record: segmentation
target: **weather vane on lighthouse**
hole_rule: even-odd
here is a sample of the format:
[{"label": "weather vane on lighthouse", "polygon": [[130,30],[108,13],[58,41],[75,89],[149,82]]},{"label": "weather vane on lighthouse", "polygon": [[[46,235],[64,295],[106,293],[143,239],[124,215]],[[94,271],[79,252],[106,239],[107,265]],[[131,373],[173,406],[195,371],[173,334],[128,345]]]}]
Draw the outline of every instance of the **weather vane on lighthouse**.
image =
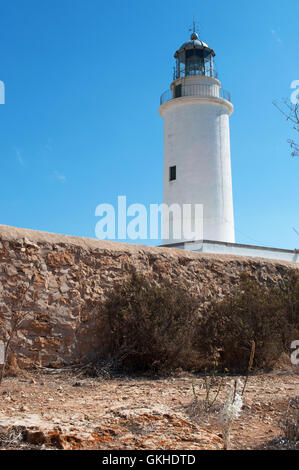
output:
[{"label": "weather vane on lighthouse", "polygon": [[193,18],[193,27],[191,28],[189,28],[189,32],[192,32],[192,34],[197,35],[198,38],[199,34],[199,27],[198,22],[197,24],[194,16]]}]

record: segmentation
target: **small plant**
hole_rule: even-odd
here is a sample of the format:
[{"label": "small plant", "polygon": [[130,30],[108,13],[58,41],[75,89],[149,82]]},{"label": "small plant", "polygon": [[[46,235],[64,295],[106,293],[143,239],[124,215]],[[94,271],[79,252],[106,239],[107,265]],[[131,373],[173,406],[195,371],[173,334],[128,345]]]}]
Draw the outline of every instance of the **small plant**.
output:
[{"label": "small plant", "polygon": [[24,439],[24,431],[21,426],[14,426],[4,431],[0,431],[0,449],[16,449],[20,448],[20,444]]},{"label": "small plant", "polygon": [[[231,381],[227,395],[226,401],[221,411],[219,420],[221,424],[224,443],[224,449],[228,449],[230,445],[231,426],[233,421],[238,418],[243,404],[243,397],[246,390],[246,386],[253,362],[255,351],[255,342],[252,341],[246,376],[244,383],[239,379],[235,379]],[[219,376],[217,368],[218,362],[214,359],[214,367],[210,375],[204,375],[204,382],[205,394],[202,405],[202,409],[207,413],[211,412],[212,408],[225,384],[224,380],[225,376]],[[197,411],[199,407],[199,400],[194,383],[192,383],[192,387],[194,400],[191,406]],[[227,368],[224,372],[228,372]]]},{"label": "small plant", "polygon": [[249,361],[248,365],[247,372],[245,380],[244,385],[242,392],[242,396],[243,396],[245,392],[248,379],[250,371],[251,371],[253,364],[255,353],[255,342],[253,339],[251,342],[251,348]]},{"label": "small plant", "polygon": [[[218,362],[215,359],[214,363],[214,367],[210,374],[205,373],[204,377],[204,381],[205,395],[202,403],[202,407],[205,412],[209,412],[213,406],[216,402],[223,385],[224,381],[224,376],[218,377],[218,370],[215,368],[218,366]],[[199,402],[198,398],[198,394],[196,392],[196,387],[192,381],[192,388],[194,399],[194,406],[198,406]],[[215,392],[213,393],[214,388]]]},{"label": "small plant", "polygon": [[229,450],[230,444],[231,428],[233,421],[239,417],[243,404],[242,389],[244,385],[240,379],[236,379],[231,382],[228,392],[226,401],[224,406],[220,414],[220,418],[219,420],[222,426],[222,431],[224,443],[224,449]]},{"label": "small plant", "polygon": [[286,412],[282,421],[281,420],[280,426],[283,432],[283,436],[282,439],[284,444],[290,449],[299,449],[299,396],[296,397],[289,400]]}]

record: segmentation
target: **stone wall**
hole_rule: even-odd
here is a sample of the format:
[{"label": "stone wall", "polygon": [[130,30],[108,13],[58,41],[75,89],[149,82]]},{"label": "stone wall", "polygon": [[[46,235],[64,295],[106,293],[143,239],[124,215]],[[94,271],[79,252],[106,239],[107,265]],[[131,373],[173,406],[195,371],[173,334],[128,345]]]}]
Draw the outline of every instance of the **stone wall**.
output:
[{"label": "stone wall", "polygon": [[200,305],[205,305],[215,298],[221,298],[238,286],[241,272],[248,272],[264,283],[278,283],[292,267],[297,269],[299,264],[223,255],[212,255],[187,252],[177,249],[158,248],[101,241],[91,239],[58,235],[4,226],[0,226],[0,314],[8,323],[11,316],[11,307],[16,308],[17,304],[15,298],[19,288],[35,274],[34,284],[27,294],[25,306],[29,313],[13,345],[20,366],[28,366],[34,363],[45,366],[57,367],[67,364],[84,361],[95,353],[100,347],[95,327],[95,303],[101,302],[109,289],[127,277],[135,269],[160,282],[164,279],[170,279],[174,285],[179,283],[185,286],[188,290],[198,294]]}]

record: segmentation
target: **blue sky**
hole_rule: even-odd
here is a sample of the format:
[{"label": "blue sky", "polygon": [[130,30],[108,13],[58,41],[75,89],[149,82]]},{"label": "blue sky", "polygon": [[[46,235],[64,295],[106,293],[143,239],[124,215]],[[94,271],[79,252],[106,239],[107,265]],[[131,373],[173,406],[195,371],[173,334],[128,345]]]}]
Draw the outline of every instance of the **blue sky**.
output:
[{"label": "blue sky", "polygon": [[145,204],[162,202],[163,128],[158,112],[160,94],[170,86],[174,51],[188,38],[193,16],[197,17],[200,27],[200,37],[215,50],[217,69],[223,86],[231,92],[235,111],[231,119],[231,144],[236,236],[238,242],[290,248],[299,247],[299,237],[291,228],[299,226],[299,160],[290,157],[287,139],[297,137],[272,104],[272,100],[290,97],[290,82],[299,79],[299,2],[295,0],[217,0],[209,1],[177,0],[127,1],[75,0],[0,0],[0,79],[6,84],[6,104],[0,106],[0,224],[74,235],[94,237],[96,206],[101,203],[115,203],[118,195],[127,195],[128,204],[137,202]]}]

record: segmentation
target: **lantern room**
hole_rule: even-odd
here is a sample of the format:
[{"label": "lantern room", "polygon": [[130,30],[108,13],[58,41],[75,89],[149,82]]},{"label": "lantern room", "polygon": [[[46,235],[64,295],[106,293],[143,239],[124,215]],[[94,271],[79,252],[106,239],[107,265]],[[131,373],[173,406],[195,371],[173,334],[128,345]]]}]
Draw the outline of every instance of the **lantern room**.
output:
[{"label": "lantern room", "polygon": [[215,52],[207,44],[200,40],[197,33],[193,32],[190,38],[190,41],[185,42],[176,52],[174,56],[176,60],[176,64],[174,72],[174,80],[189,76],[199,75],[217,78],[214,69],[214,62]]}]

